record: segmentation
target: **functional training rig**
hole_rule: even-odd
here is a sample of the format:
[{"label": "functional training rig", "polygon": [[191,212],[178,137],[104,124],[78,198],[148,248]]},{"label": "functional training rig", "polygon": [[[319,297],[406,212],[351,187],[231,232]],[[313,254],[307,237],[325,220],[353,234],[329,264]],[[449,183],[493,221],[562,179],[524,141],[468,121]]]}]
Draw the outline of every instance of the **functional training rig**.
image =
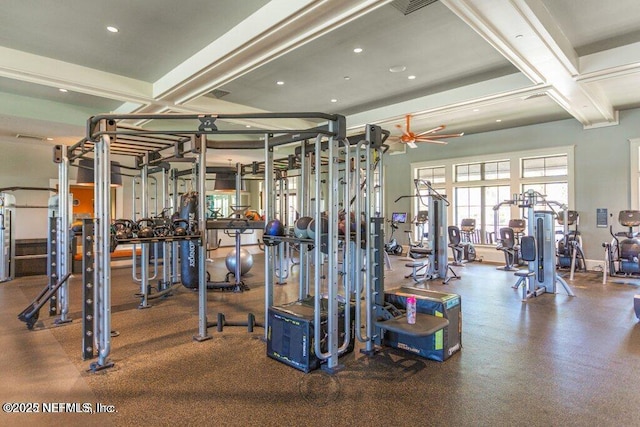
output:
[{"label": "functional training rig", "polygon": [[[277,176],[274,167],[274,150],[277,146],[300,143],[302,169],[311,168],[326,173],[329,190],[325,197],[330,218],[337,218],[340,203],[355,197],[355,206],[369,206],[355,213],[366,218],[366,231],[357,226],[355,241],[366,241],[365,258],[352,276],[361,277],[360,271],[365,271],[367,287],[367,336],[360,334],[360,305],[356,303],[356,330],[359,339],[372,343],[374,339],[373,288],[375,280],[382,282],[383,220],[381,213],[382,194],[373,195],[373,185],[366,185],[364,200],[356,182],[373,182],[373,164],[377,166],[378,180],[382,183],[382,130],[376,126],[367,126],[365,135],[347,141],[344,116],[319,113],[258,113],[253,114],[108,114],[91,117],[87,123],[87,133],[84,139],[71,147],[55,146],[53,159],[59,166],[60,199],[65,200],[69,197],[68,169],[71,162],[84,157],[93,158],[95,175],[94,200],[95,219],[87,222],[83,228],[84,259],[83,356],[90,359],[97,353],[97,359],[90,367],[94,371],[110,367],[111,339],[111,224],[110,164],[112,155],[134,157],[143,189],[150,171],[167,164],[190,162],[195,170],[193,188],[198,194],[198,232],[187,236],[136,238],[128,242],[142,245],[142,265],[148,265],[148,243],[171,243],[189,239],[197,243],[198,267],[198,331],[193,339],[200,341],[210,339],[207,330],[207,289],[206,270],[207,230],[205,174],[208,148],[212,153],[217,149],[263,149],[265,154],[264,169],[264,194],[273,195]],[[323,237],[319,232],[307,246],[324,247],[327,252],[315,251],[315,266],[323,264],[322,256],[327,256],[326,268],[321,278],[320,268],[315,268],[315,307],[319,306],[321,297],[325,296],[328,327],[328,344],[326,349],[319,348],[320,339],[316,339],[316,355],[325,361],[328,369],[336,369],[340,352],[338,324],[339,284],[344,274],[338,262],[339,237],[337,220],[329,222],[328,233]],[[325,125],[307,129],[282,131],[278,129],[253,128],[240,131],[219,129],[216,121],[250,120],[254,123],[280,119],[302,119],[325,121]],[[277,246],[266,246],[265,251],[265,310],[273,305],[273,286]],[[135,127],[125,122],[142,120],[170,120],[184,125],[172,130],[152,130]],[[61,233],[57,243],[58,253],[65,254],[59,268],[58,278],[69,274],[67,233]],[[209,136],[226,134],[259,135],[265,140],[208,140]],[[274,218],[274,199],[265,196],[265,223]],[[301,267],[301,296],[307,292],[310,269]],[[348,173],[351,160],[363,165],[364,175]],[[59,213],[63,224],[69,224],[70,213],[63,203]],[[352,248],[362,246],[347,244],[343,248],[345,259],[349,259]],[[347,172],[340,183],[345,185],[345,191],[336,184],[341,168]],[[311,212],[311,199],[308,195],[301,212]],[[309,188],[310,173],[303,172],[303,188]],[[315,189],[315,200],[322,200],[321,189],[318,184]],[[66,297],[61,303],[63,316],[69,309]],[[363,286],[361,281],[352,288],[358,294]],[[320,218],[320,203],[315,203],[315,215]],[[301,252],[301,260],[308,260],[308,255]],[[148,214],[142,206],[141,216]],[[376,287],[379,291],[384,289],[379,283]],[[327,289],[319,289],[322,282]]]}]

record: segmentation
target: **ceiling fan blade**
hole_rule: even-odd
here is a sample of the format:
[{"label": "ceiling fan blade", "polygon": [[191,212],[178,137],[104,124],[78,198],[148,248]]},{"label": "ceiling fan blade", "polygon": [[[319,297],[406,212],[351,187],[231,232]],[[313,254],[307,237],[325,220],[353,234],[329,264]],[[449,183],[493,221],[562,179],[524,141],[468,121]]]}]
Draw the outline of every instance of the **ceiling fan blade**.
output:
[{"label": "ceiling fan blade", "polygon": [[431,135],[431,137],[436,138],[445,138],[460,137],[464,135],[464,133],[459,133],[457,134],[437,134]]},{"label": "ceiling fan blade", "polygon": [[444,145],[448,144],[448,142],[431,139],[423,137],[419,138],[416,138],[415,142],[425,142],[439,144]]},{"label": "ceiling fan blade", "polygon": [[410,123],[411,115],[406,115],[406,133],[410,133]]},{"label": "ceiling fan blade", "polygon": [[441,125],[439,126],[434,128],[417,134],[416,136],[422,136],[430,133],[437,132],[441,130],[445,129],[445,125]]},{"label": "ceiling fan blade", "polygon": [[407,145],[411,148],[417,148],[417,144],[416,146],[415,142],[407,142]]}]

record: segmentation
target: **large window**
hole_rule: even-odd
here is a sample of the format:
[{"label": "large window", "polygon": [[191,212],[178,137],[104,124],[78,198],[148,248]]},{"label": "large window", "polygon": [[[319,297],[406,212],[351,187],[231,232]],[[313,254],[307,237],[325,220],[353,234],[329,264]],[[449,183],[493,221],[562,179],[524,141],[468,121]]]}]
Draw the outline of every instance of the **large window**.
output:
[{"label": "large window", "polygon": [[[427,180],[441,193],[453,195],[451,208],[448,213],[449,224],[460,225],[463,218],[475,218],[477,231],[475,241],[490,245],[495,243],[495,231],[508,225],[509,219],[522,218],[522,208],[504,202],[512,199],[514,195],[532,189],[544,195],[547,199],[572,206],[573,146],[557,147],[557,148],[508,153],[497,156],[481,156],[470,159],[451,159],[433,164],[429,162],[412,164],[414,177]],[[416,204],[415,211],[419,210]]]},{"label": "large window", "polygon": [[522,162],[523,178],[558,176],[566,176],[568,167],[568,159],[566,155],[559,155],[557,156],[552,156],[528,158],[523,158]]},{"label": "large window", "polygon": [[[454,184],[456,197],[453,206],[453,216],[455,224],[460,224],[462,220],[468,218],[475,219],[476,225],[476,231],[473,237],[474,243],[492,244],[495,240],[494,231],[495,215],[494,206],[510,197],[510,189],[509,180],[511,173],[509,160],[494,160],[484,162],[455,164]],[[510,216],[502,212],[497,212],[504,217]]]}]

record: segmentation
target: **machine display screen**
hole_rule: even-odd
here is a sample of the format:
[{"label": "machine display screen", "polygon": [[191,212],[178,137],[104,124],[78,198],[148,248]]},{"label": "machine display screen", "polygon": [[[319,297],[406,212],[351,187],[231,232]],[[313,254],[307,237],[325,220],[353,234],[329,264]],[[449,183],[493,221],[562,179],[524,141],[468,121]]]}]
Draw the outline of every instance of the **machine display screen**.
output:
[{"label": "machine display screen", "polygon": [[392,215],[392,221],[398,223],[406,223],[407,215],[407,213],[405,212],[400,213],[398,212],[394,212]]}]

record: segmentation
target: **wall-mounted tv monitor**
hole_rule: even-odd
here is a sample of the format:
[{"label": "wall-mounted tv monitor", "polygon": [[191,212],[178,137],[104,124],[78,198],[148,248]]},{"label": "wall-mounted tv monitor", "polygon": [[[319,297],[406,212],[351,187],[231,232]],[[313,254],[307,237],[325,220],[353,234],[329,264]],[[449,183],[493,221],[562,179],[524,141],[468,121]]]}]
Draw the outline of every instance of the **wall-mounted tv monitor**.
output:
[{"label": "wall-mounted tv monitor", "polygon": [[398,223],[406,223],[407,217],[407,213],[405,212],[394,212],[392,215],[392,221]]}]

